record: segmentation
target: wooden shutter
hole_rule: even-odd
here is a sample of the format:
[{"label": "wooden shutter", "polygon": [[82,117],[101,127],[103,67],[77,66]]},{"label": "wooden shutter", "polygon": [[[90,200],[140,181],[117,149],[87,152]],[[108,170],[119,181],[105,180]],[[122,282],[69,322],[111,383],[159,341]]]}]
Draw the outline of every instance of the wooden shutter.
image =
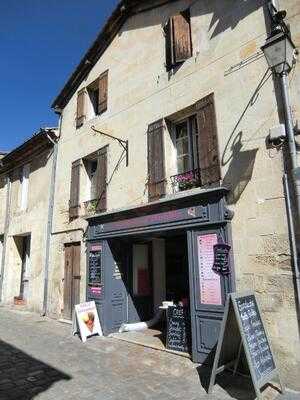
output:
[{"label": "wooden shutter", "polygon": [[78,92],[77,99],[77,110],[76,123],[76,127],[78,128],[83,125],[85,117],[85,90],[80,90],[82,91]]},{"label": "wooden shutter", "polygon": [[219,157],[216,118],[213,93],[196,103],[198,132],[198,149],[201,178],[201,184],[204,185],[211,184],[220,181],[221,177]]},{"label": "wooden shutter", "polygon": [[71,176],[70,202],[69,203],[69,215],[70,219],[78,218],[79,214],[80,204],[80,176],[81,160],[78,160],[72,163]]},{"label": "wooden shutter", "polygon": [[99,150],[97,158],[97,178],[98,200],[96,208],[97,213],[98,212],[102,212],[106,211],[107,207],[107,147],[104,148],[100,150]]},{"label": "wooden shutter", "polygon": [[166,191],[165,167],[164,162],[164,131],[163,120],[161,119],[149,125],[148,130],[148,189],[149,201],[157,200],[165,195]]},{"label": "wooden shutter", "polygon": [[98,114],[100,114],[107,110],[108,89],[108,71],[105,71],[99,78],[99,97],[98,110]]}]

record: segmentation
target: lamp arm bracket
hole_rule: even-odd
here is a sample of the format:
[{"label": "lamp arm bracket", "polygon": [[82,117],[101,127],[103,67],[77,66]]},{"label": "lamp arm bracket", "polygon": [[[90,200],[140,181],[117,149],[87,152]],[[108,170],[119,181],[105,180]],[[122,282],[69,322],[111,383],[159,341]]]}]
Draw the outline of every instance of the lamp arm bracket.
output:
[{"label": "lamp arm bracket", "polygon": [[109,134],[96,129],[94,126],[90,126],[93,131],[102,135],[110,138],[117,141],[119,143],[126,153],[126,167],[128,167],[129,163],[129,144],[128,140],[124,140]]}]

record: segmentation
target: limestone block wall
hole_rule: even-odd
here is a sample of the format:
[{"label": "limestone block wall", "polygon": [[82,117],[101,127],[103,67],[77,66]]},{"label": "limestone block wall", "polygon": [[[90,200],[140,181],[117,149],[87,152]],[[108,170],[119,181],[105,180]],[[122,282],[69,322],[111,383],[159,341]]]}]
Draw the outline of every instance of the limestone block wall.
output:
[{"label": "limestone block wall", "polygon": [[[59,148],[54,224],[53,229],[51,306],[54,313],[61,307],[62,295],[59,287],[63,271],[62,245],[71,240],[71,232],[83,232],[87,225],[81,218],[70,223],[68,219],[68,204],[70,189],[71,163],[108,144],[108,184],[107,203],[110,210],[147,203],[147,128],[149,124],[183,109],[212,92],[215,96],[219,146],[223,184],[231,190],[228,200],[229,205],[235,213],[232,226],[237,289],[254,289],[258,295],[270,334],[287,382],[295,387],[299,385],[293,372],[299,370],[300,362],[299,331],[295,300],[285,203],[282,182],[283,169],[282,150],[267,149],[265,140],[270,128],[279,123],[277,106],[272,78],[268,72],[266,62],[259,49],[266,39],[266,16],[260,0],[242,2],[237,0],[222,2],[215,0],[208,2],[183,0],[140,14],[128,19],[109,47],[81,85],[79,90],[91,83],[105,70],[109,69],[108,88],[108,110],[102,115],[86,121],[80,129],[75,128],[76,104],[77,95],[73,95],[62,114],[62,135]],[[162,28],[171,14],[191,6],[191,25],[193,45],[193,57],[188,60],[172,75],[165,71],[165,40]],[[281,7],[286,8],[296,45],[300,46],[300,3],[296,0],[281,1]],[[100,130],[129,141],[129,168],[123,160],[117,171],[113,172],[122,151],[118,144],[91,131],[92,124]],[[165,129],[165,144],[166,174],[168,178],[168,195],[173,194],[169,177],[175,173],[174,147],[169,132]],[[289,77],[294,117],[299,119],[300,109],[299,100],[300,68],[298,64]],[[85,256],[82,250],[82,265],[85,266]]]},{"label": "limestone block wall", "polygon": [[29,292],[26,307],[31,310],[39,312],[42,310],[43,298],[45,257],[46,245],[46,233],[48,213],[50,183],[52,163],[52,150],[48,150],[30,163],[30,169],[28,189],[28,201],[26,210],[21,210],[19,205],[20,187],[20,182],[18,178],[18,171],[13,171],[12,175],[11,194],[11,209],[7,242],[3,289],[3,303],[10,304],[14,302],[14,296],[18,296],[20,291],[22,256],[18,250],[18,241],[22,236],[31,235],[29,274],[28,272],[29,284]]}]

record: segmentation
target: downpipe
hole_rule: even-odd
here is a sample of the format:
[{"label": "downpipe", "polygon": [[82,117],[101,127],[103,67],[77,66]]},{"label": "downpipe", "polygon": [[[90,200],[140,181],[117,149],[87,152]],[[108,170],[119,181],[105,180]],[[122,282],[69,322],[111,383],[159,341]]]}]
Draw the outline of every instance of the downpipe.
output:
[{"label": "downpipe", "polygon": [[11,185],[10,178],[11,177],[7,176],[7,186],[6,207],[5,223],[4,228],[4,237],[2,253],[1,267],[0,276],[0,303],[2,302],[3,292],[3,284],[5,269],[6,255],[7,241],[9,225],[10,214],[11,198]]},{"label": "downpipe", "polygon": [[287,214],[290,232],[292,256],[294,269],[294,275],[297,293],[297,302],[298,310],[300,313],[300,274],[298,260],[298,254],[296,242],[295,229],[292,210],[291,201],[291,197],[289,187],[287,174],[284,174],[283,179],[284,188],[286,197]]},{"label": "downpipe", "polygon": [[44,285],[43,306],[41,315],[44,316],[47,314],[48,308],[48,300],[49,278],[49,270],[50,252],[52,229],[53,224],[54,202],[55,191],[56,171],[57,167],[58,147],[58,141],[61,135],[62,115],[61,114],[59,124],[59,134],[58,139],[55,143],[48,135],[48,139],[52,142],[54,146],[53,151],[53,157],[51,177],[49,198],[48,217],[47,225],[46,242],[45,267],[44,268]]}]

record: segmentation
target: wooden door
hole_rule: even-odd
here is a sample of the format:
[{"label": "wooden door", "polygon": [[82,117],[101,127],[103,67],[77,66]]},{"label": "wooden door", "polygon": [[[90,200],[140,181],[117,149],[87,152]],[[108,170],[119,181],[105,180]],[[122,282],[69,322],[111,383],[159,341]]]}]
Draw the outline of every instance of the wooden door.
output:
[{"label": "wooden door", "polygon": [[188,232],[189,259],[190,279],[190,298],[191,314],[192,336],[192,357],[194,362],[209,364],[213,361],[214,355],[224,311],[225,302],[227,294],[232,291],[232,281],[230,276],[218,275],[212,270],[214,259],[214,245],[218,243],[223,243],[227,241],[227,234],[226,229],[217,229],[208,231],[192,231]]},{"label": "wooden door", "polygon": [[72,319],[72,314],[75,304],[78,304],[80,300],[80,278],[81,280],[80,271],[80,243],[72,243],[65,246],[65,259],[64,282],[64,302],[63,315],[65,319]]}]

